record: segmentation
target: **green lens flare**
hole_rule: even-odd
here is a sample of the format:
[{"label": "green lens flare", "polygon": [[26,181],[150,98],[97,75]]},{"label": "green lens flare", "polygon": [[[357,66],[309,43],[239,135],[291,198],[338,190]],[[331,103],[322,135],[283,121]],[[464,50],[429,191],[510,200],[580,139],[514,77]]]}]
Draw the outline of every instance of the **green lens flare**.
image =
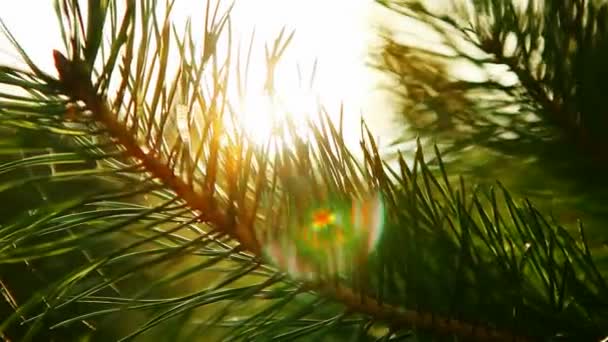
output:
[{"label": "green lens flare", "polygon": [[384,223],[384,207],[380,195],[374,195],[363,199],[354,199],[350,201],[337,201],[311,206],[309,210],[305,212],[300,223],[295,224],[279,236],[269,240],[265,243],[267,256],[279,267],[297,277],[310,277],[319,273],[336,274],[345,272],[357,266],[352,263],[364,259],[374,250],[381,236]]}]

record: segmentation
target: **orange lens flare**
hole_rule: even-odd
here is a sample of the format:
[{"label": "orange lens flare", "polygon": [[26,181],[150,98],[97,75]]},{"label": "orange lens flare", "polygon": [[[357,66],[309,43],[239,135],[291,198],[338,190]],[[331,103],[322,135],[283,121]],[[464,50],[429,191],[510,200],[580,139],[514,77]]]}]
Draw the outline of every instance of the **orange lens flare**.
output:
[{"label": "orange lens flare", "polygon": [[325,227],[335,222],[335,216],[330,210],[324,209],[319,209],[313,213],[313,227],[317,229],[320,229]]},{"label": "orange lens flare", "polygon": [[265,242],[267,248],[267,255],[280,267],[297,277],[312,277],[319,273],[333,274],[347,272],[357,266],[352,262],[360,262],[373,251],[380,237],[384,224],[384,209],[381,197],[376,194],[369,197],[349,200],[336,200],[323,203],[312,204],[303,220],[291,226],[280,235],[274,235],[270,240]]}]

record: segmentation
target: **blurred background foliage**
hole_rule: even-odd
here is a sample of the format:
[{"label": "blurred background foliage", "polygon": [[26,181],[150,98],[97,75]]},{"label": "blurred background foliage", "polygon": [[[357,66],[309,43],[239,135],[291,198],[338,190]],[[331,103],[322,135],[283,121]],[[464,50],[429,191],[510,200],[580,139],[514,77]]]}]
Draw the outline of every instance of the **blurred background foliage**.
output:
[{"label": "blurred background foliage", "polygon": [[455,174],[466,174],[475,184],[491,186],[498,178],[508,189],[530,199],[546,213],[550,213],[561,223],[574,228],[577,219],[583,218],[594,242],[605,244],[604,223],[606,219],[605,162],[603,143],[604,135],[596,131],[604,117],[601,105],[606,86],[604,75],[606,47],[606,4],[601,1],[555,1],[497,1],[383,1],[383,5],[425,26],[429,39],[412,38],[411,28],[401,27],[383,32],[384,46],[375,56],[373,66],[391,75],[391,82],[387,85],[398,101],[400,110],[395,122],[403,127],[403,138],[395,142],[396,147],[418,136],[430,146],[438,144]]}]

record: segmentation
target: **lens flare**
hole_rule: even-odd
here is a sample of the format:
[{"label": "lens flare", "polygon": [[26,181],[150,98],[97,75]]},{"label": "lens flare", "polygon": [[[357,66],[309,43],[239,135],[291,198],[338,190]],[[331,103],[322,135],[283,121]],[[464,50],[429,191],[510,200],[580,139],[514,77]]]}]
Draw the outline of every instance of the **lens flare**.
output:
[{"label": "lens flare", "polygon": [[336,201],[315,205],[311,205],[301,218],[298,223],[270,239],[265,239],[266,253],[267,257],[279,267],[293,276],[303,278],[321,274],[329,275],[342,274],[357,267],[354,262],[363,260],[373,251],[379,240],[383,229],[384,208],[379,194],[362,199],[354,199],[350,201]]}]

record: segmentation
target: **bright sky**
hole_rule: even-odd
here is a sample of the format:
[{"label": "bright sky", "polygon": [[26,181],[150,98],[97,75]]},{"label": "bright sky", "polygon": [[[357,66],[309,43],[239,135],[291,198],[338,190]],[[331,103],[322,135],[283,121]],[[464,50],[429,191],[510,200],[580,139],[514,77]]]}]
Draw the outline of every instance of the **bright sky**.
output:
[{"label": "bright sky", "polygon": [[[255,26],[257,41],[253,65],[263,65],[263,42],[272,42],[283,26],[289,31],[295,29],[295,35],[278,72],[277,87],[281,89],[283,102],[292,111],[301,115],[308,112],[307,107],[314,109],[316,95],[320,98],[321,103],[328,108],[330,115],[337,118],[339,105],[342,100],[345,106],[345,132],[353,132],[346,137],[348,145],[357,148],[359,137],[359,115],[363,112],[367,122],[375,134],[384,138],[380,143],[388,143],[390,139],[385,138],[390,132],[390,108],[385,95],[377,91],[377,74],[364,65],[369,58],[368,50],[375,37],[372,29],[374,12],[378,10],[371,0],[237,0],[232,17],[237,35],[244,35],[245,44],[251,31]],[[51,1],[29,0],[5,1],[0,3],[0,17],[32,56],[45,69],[53,72],[52,49],[62,47]],[[256,115],[245,122],[263,140],[270,129],[260,112],[264,111],[263,101],[255,98],[257,89],[249,89],[254,97],[248,108]],[[192,0],[177,0],[175,10],[176,18],[191,16],[200,17],[204,12],[204,2]],[[298,87],[296,63],[300,65],[304,80],[310,76],[315,58],[319,60],[312,94]],[[5,63],[10,60],[10,55],[14,54],[4,39],[0,37],[0,62]],[[265,68],[252,69],[252,78],[262,80]]]}]

